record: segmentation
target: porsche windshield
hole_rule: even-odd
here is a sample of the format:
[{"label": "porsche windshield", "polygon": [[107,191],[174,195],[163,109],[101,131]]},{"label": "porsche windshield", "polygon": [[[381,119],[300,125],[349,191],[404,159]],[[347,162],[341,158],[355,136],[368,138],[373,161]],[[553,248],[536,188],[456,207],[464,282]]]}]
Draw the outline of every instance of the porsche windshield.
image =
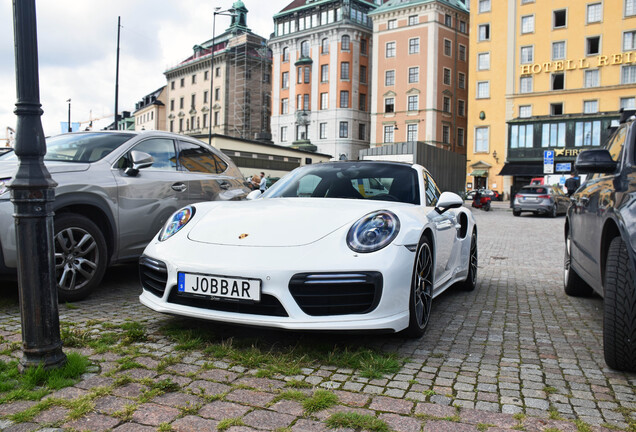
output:
[{"label": "porsche windshield", "polygon": [[332,163],[309,165],[295,170],[272,186],[264,195],[265,198],[288,197],[344,198],[353,199],[368,199],[419,204],[419,189],[416,171],[409,166],[405,165],[368,162],[338,162]]}]

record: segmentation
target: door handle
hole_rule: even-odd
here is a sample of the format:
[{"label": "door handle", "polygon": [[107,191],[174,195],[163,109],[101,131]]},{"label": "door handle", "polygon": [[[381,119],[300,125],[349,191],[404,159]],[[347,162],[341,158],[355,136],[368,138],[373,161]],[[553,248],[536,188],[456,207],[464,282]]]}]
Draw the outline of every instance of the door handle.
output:
[{"label": "door handle", "polygon": [[187,186],[183,183],[176,183],[171,186],[171,188],[174,190],[178,192],[184,192],[187,188]]}]

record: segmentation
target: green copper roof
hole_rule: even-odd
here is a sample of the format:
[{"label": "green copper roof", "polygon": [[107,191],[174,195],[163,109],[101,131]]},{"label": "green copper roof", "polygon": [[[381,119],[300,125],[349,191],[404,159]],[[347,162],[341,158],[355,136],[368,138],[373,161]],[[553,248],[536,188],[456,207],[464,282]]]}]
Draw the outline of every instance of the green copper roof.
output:
[{"label": "green copper roof", "polygon": [[[462,12],[470,12],[467,6],[462,0],[390,0],[370,13],[368,15],[376,15],[390,11],[400,9],[405,7],[410,6],[429,3],[436,2],[447,5],[456,9]],[[470,0],[466,0],[467,3]]]}]

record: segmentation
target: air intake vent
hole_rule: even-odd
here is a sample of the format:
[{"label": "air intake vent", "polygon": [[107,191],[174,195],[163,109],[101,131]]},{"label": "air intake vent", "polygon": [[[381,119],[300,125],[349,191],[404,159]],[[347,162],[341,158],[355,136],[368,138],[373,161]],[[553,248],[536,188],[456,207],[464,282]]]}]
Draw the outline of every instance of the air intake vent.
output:
[{"label": "air intake vent", "polygon": [[280,302],[276,297],[265,294],[261,294],[261,301],[256,303],[246,303],[234,300],[227,300],[211,299],[198,296],[196,297],[185,295],[179,292],[175,285],[171,290],[168,299],[169,303],[205,309],[245,314],[284,317],[289,316]]},{"label": "air intake vent", "polygon": [[157,296],[162,298],[167,282],[167,266],[162,262],[145,256],[141,256],[139,262],[139,269],[140,279],[143,289],[148,291]]}]

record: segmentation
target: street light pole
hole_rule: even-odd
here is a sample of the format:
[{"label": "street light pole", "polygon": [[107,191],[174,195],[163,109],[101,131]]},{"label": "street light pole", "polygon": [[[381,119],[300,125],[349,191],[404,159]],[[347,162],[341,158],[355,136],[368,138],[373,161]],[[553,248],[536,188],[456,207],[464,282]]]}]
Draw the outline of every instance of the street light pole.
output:
[{"label": "street light pole", "polygon": [[43,158],[46,153],[46,144],[41,121],[42,114],[39,91],[38,62],[35,0],[13,0],[17,100],[16,105],[17,124],[15,140],[15,152],[19,161],[18,169],[9,187],[11,191],[11,200],[14,204],[17,254],[17,265],[22,329],[23,357],[20,362],[22,368],[42,366],[46,369],[59,367],[65,364],[67,357],[63,354],[60,333],[57,289],[55,277],[53,231],[53,202],[56,183],[51,177],[43,162]]},{"label": "street light pole", "polygon": [[68,125],[67,129],[68,132],[72,132],[71,119],[71,100],[70,98],[67,100],[68,104]]},{"label": "street light pole", "polygon": [[210,108],[209,113],[208,131],[209,129],[208,138],[208,142],[209,146],[212,146],[211,142],[212,138],[212,114],[213,99],[214,85],[214,72],[215,40],[215,21],[217,15],[231,16],[235,16],[233,7],[227,10],[220,11],[220,7],[216,7],[213,13],[213,25],[211,51],[210,81],[210,85],[209,104]]}]

